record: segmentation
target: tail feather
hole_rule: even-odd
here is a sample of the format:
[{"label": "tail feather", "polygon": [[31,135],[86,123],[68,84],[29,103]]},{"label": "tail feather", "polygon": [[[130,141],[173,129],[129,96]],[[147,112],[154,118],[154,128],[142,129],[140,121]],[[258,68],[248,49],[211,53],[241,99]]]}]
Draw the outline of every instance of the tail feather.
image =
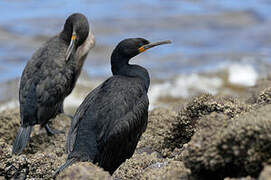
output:
[{"label": "tail feather", "polygon": [[20,127],[19,131],[18,132],[15,140],[13,144],[12,153],[13,154],[18,154],[22,153],[28,142],[30,138],[30,135],[32,130],[32,126],[28,126],[26,127]]},{"label": "tail feather", "polygon": [[77,161],[75,158],[70,158],[72,159],[67,159],[67,161],[61,166],[57,169],[53,175],[53,179],[54,178],[62,171],[66,168],[68,167]]}]

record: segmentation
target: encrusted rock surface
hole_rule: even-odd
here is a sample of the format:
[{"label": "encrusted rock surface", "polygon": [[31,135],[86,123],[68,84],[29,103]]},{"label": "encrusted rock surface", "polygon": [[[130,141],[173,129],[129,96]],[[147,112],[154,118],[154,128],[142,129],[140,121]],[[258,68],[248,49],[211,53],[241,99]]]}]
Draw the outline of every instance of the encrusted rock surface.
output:
[{"label": "encrusted rock surface", "polygon": [[[161,108],[152,110],[149,114],[149,120],[148,127],[138,144],[137,148],[133,156],[121,165],[119,169],[114,173],[112,177],[105,171],[89,162],[76,163],[62,172],[56,179],[162,179],[172,179],[197,180],[214,178],[218,179],[237,180],[265,180],[270,179],[271,149],[271,88],[260,89],[257,93],[252,94],[248,101],[243,101],[229,97],[219,97],[206,94],[201,95],[192,99],[186,103],[178,105],[178,108],[169,109]],[[19,114],[18,109],[5,111],[0,113],[0,179],[51,179],[54,172],[66,159],[65,147],[66,135],[70,126],[71,118],[64,114],[58,115],[52,122],[50,126],[53,128],[65,131],[65,134],[58,134],[54,136],[48,137],[45,131],[37,126],[34,127],[29,143],[22,155],[16,156],[11,154],[12,144],[17,132],[19,125]]]}]

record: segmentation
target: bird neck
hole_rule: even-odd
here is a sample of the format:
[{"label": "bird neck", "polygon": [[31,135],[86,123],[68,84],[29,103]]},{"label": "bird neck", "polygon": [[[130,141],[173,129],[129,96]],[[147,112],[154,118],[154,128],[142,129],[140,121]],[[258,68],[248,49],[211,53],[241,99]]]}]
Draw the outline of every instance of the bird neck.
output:
[{"label": "bird neck", "polygon": [[64,29],[60,34],[60,36],[59,34],[60,39],[64,40],[64,42],[68,45],[69,45],[71,37],[72,30],[69,34],[67,31],[69,31]]},{"label": "bird neck", "polygon": [[129,77],[133,77],[141,79],[144,83],[144,85],[147,92],[149,87],[150,83],[150,79],[148,71],[144,68],[138,65],[132,65],[127,62],[130,60],[124,61],[115,61],[111,59],[111,68],[113,75],[120,75]]}]

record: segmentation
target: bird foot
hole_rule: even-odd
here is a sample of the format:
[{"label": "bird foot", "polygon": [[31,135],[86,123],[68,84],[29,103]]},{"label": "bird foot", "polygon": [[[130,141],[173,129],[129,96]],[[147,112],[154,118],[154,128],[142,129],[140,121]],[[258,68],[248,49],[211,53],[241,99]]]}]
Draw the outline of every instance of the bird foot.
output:
[{"label": "bird foot", "polygon": [[60,130],[52,129],[48,126],[48,124],[45,125],[45,129],[46,131],[48,136],[52,136],[53,135],[62,133],[65,134],[65,132]]}]

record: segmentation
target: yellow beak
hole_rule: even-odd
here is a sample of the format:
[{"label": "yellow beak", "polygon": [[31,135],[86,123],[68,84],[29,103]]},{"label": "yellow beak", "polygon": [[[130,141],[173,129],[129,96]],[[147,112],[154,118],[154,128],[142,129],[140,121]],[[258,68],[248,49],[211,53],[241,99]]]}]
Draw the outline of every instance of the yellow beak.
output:
[{"label": "yellow beak", "polygon": [[75,46],[75,41],[77,37],[76,33],[74,32],[72,35],[70,43],[68,48],[66,52],[66,55],[65,60],[68,61]]},{"label": "yellow beak", "polygon": [[147,50],[148,49],[152,48],[156,46],[165,44],[169,44],[172,42],[169,40],[165,40],[167,41],[162,41],[156,42],[141,46],[142,47],[138,48],[138,51],[141,53]]}]

